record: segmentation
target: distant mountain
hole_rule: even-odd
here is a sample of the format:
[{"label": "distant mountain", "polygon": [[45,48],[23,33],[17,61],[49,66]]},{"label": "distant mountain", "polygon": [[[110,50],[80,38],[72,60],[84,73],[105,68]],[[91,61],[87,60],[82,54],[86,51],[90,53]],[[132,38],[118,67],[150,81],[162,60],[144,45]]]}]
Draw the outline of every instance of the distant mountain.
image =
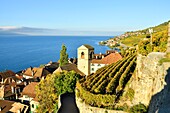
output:
[{"label": "distant mountain", "polygon": [[4,27],[0,27],[0,35],[36,35],[34,36],[40,35],[44,35],[42,36],[49,35],[47,36],[51,35],[49,36],[63,35],[76,36],[74,35],[84,36],[88,35],[89,36],[95,36],[93,35],[100,36],[112,36],[119,35],[124,32],[105,31],[76,31],[70,30],[54,29],[38,28],[24,27],[20,27],[6,26],[2,26]]}]

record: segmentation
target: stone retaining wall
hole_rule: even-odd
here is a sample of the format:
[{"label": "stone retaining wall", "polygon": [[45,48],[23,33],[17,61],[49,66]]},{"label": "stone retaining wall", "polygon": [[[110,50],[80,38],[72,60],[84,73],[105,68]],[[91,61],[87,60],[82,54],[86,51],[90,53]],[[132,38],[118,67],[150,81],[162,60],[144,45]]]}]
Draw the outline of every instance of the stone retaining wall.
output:
[{"label": "stone retaining wall", "polygon": [[85,105],[85,101],[84,103],[80,98],[76,97],[76,102],[79,109],[80,113],[128,113],[123,111],[109,110],[101,108],[93,107],[86,104]]}]

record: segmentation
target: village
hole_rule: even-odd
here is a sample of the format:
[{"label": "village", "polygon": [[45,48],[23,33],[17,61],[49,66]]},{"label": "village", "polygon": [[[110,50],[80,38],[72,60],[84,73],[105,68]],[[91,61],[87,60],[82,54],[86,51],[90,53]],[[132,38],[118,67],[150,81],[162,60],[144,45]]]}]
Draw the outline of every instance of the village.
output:
[{"label": "village", "polygon": [[86,44],[81,46],[77,49],[77,59],[69,59],[69,63],[63,66],[59,66],[59,62],[53,62],[51,61],[47,64],[42,67],[30,67],[24,70],[20,71],[16,73],[10,70],[7,70],[3,72],[0,72],[0,112],[4,113],[8,112],[21,113],[36,113],[36,109],[37,109],[39,104],[38,100],[36,96],[36,91],[35,89],[39,82],[43,79],[45,79],[48,74],[51,74],[64,71],[74,71],[82,76],[86,76],[96,72],[98,69],[105,66],[116,62],[121,59],[122,59],[122,55],[117,51],[113,50],[107,50],[105,54],[101,53],[97,54],[94,54],[94,48],[91,46]]}]

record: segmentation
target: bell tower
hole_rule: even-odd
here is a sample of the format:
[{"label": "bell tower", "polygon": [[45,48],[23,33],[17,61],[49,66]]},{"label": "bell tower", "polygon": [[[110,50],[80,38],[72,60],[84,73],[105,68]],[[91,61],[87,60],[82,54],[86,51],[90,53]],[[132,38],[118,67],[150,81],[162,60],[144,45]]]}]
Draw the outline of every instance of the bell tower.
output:
[{"label": "bell tower", "polygon": [[83,45],[79,47],[78,50],[77,55],[78,53],[78,69],[84,73],[85,75],[89,75],[90,73],[90,63],[93,58],[94,54],[94,48],[92,46],[88,45]]}]

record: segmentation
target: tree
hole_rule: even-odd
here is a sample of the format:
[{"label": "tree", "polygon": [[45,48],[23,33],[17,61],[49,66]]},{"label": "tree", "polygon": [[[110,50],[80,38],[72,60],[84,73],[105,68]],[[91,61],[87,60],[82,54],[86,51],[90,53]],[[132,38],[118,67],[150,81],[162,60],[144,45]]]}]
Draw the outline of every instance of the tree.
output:
[{"label": "tree", "polygon": [[38,113],[54,112],[58,109],[57,108],[58,102],[57,103],[58,95],[56,93],[57,91],[54,85],[55,83],[55,76],[53,75],[47,75],[47,76],[43,81],[43,78],[37,86],[36,89],[36,96],[38,100],[39,104],[37,110]]},{"label": "tree", "polygon": [[51,75],[47,75],[47,76],[43,81],[42,79],[36,88],[36,96],[38,99],[39,105],[37,109],[37,112],[40,113],[44,113],[48,112],[51,113],[56,112],[58,104],[58,99],[59,95],[69,92],[69,93],[74,92],[74,88],[75,90],[77,80],[81,79],[80,78],[80,75],[75,73],[74,71],[69,71],[71,72],[63,71],[65,72],[55,73]]},{"label": "tree", "polygon": [[59,59],[60,66],[62,66],[68,63],[68,54],[66,53],[67,49],[65,45],[63,43],[62,48],[60,52],[60,61]]},{"label": "tree", "polygon": [[56,74],[57,77],[55,79],[55,87],[57,90],[57,94],[60,95],[66,93],[70,92],[68,93],[74,92],[74,90],[76,86],[76,81],[80,79],[80,75],[74,72],[75,71],[69,71],[71,72],[63,71],[65,72],[57,73]]}]

